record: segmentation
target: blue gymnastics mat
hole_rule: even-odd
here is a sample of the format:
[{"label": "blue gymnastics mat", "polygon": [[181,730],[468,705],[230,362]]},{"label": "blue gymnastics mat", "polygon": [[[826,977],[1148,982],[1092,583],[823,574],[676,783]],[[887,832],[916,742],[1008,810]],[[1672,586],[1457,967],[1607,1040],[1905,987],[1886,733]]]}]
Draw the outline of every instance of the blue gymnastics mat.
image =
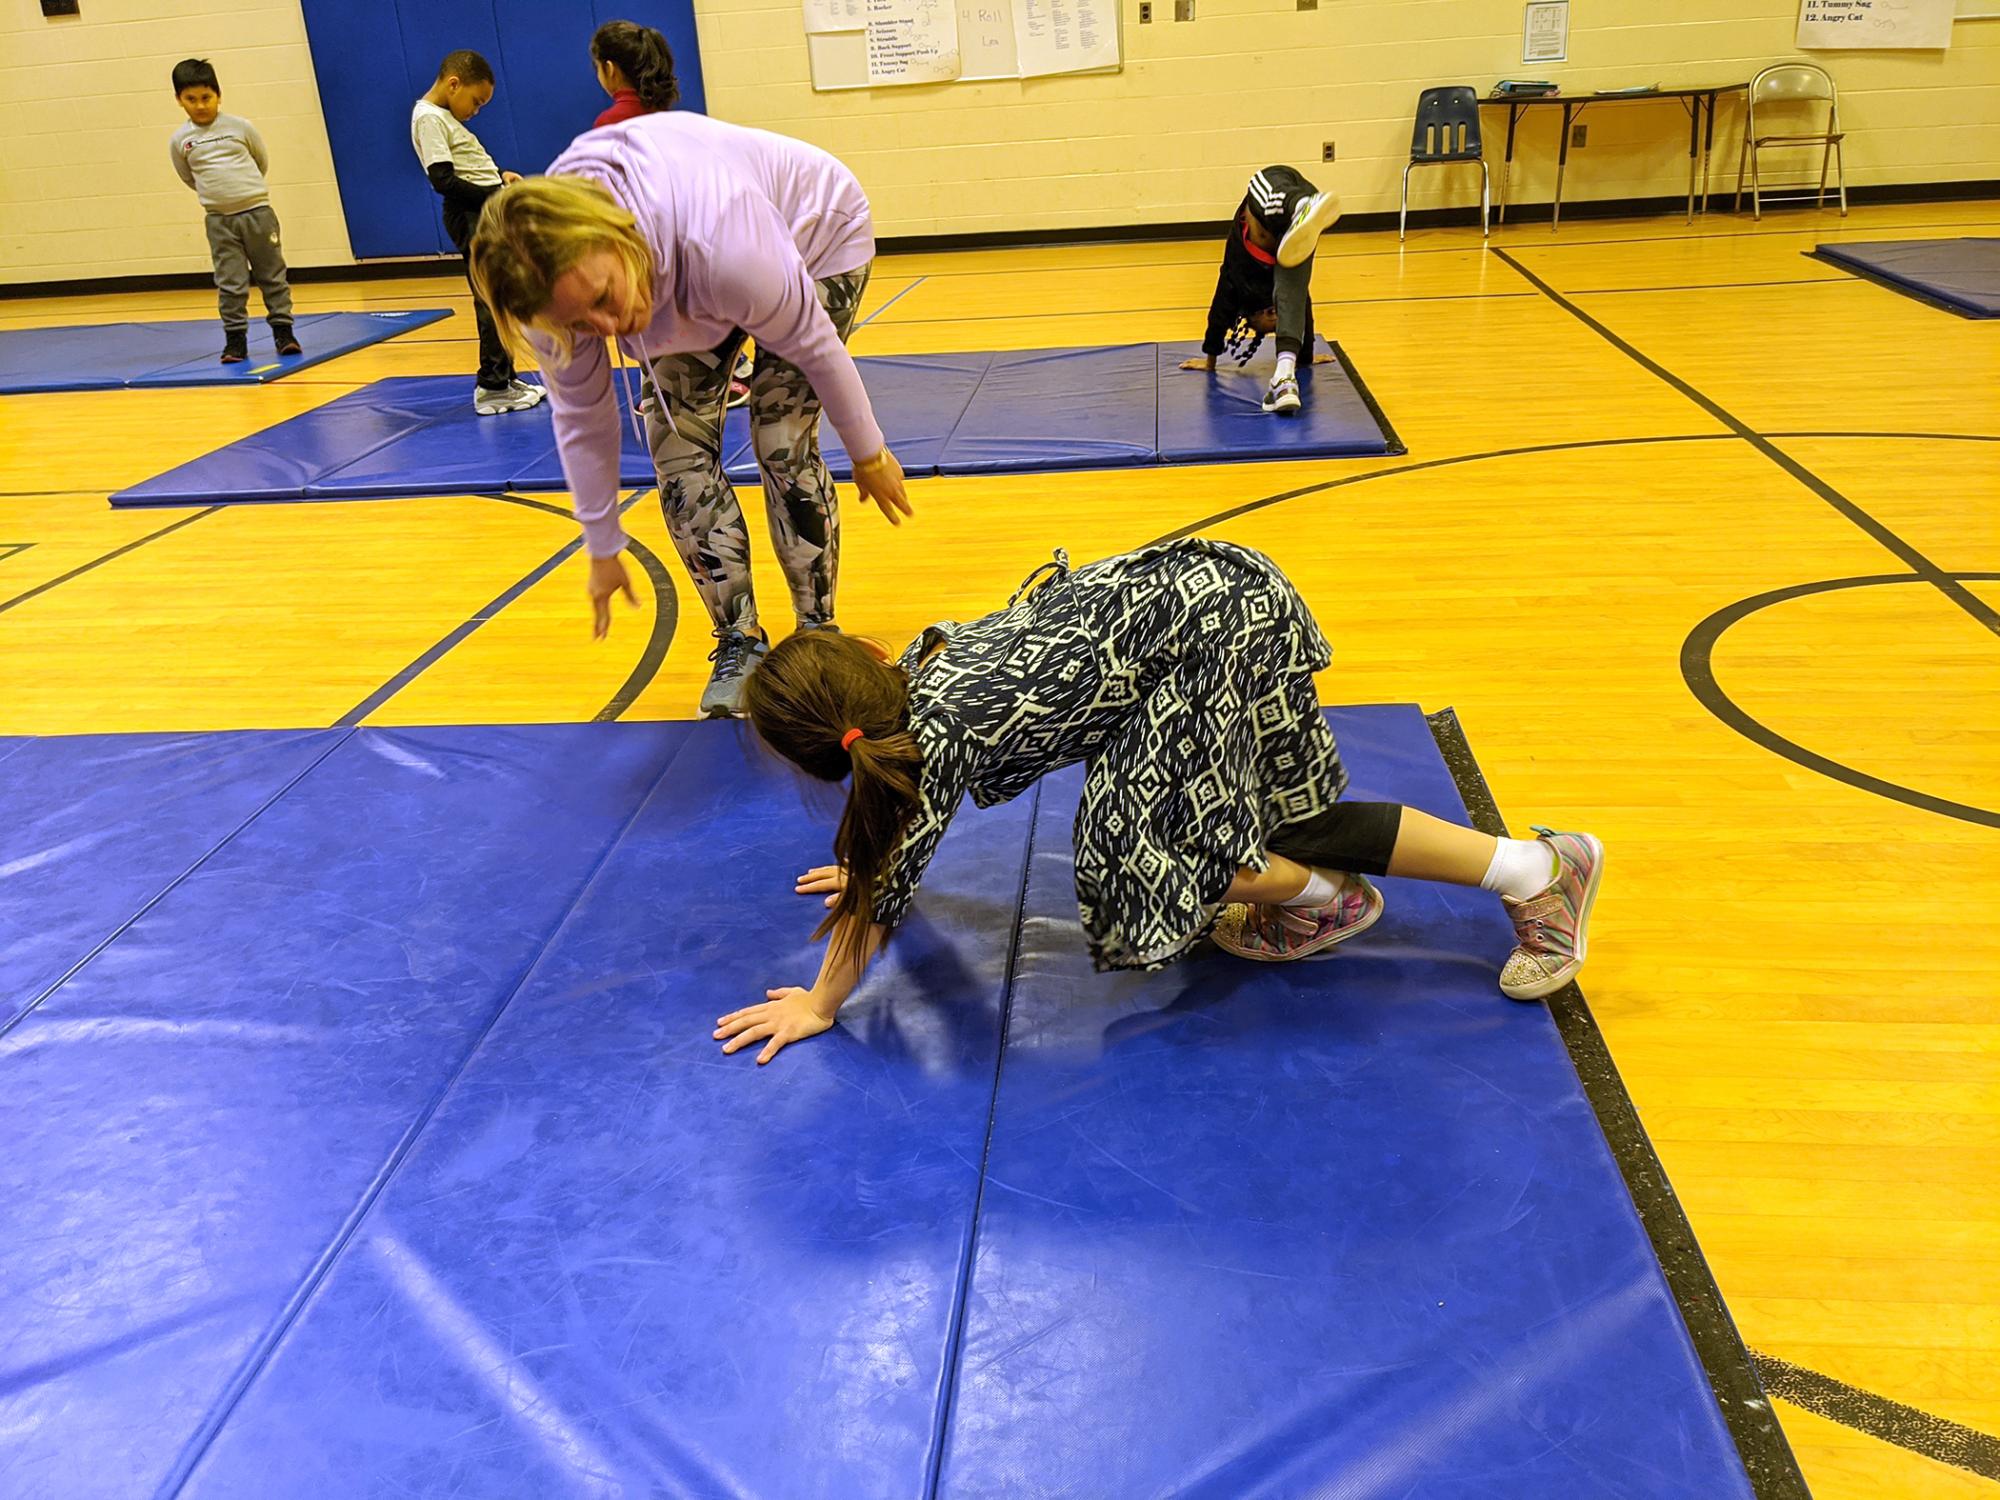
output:
[{"label": "blue gymnastics mat", "polygon": [[[1077,931],[1068,850],[1074,771],[1003,808],[960,814],[900,935],[832,1031],[759,1068],[709,1039],[716,1015],[814,973],[816,905],[790,891],[831,833],[802,823],[798,789],[730,725],[668,723],[0,740],[0,1205],[0,1491],[84,1500],[145,1494],[304,1499],[400,1494],[777,1496],[1310,1495],[1749,1497],[1750,1489],[1663,1277],[1546,1009],[1503,1001],[1493,983],[1510,935],[1491,897],[1387,881],[1389,915],[1336,961],[1270,969],[1207,953],[1157,975],[1091,975]],[[1462,821],[1464,811],[1420,711],[1384,705],[1331,712],[1361,797],[1402,799]]]},{"label": "blue gymnastics mat", "polygon": [[[1137,344],[1111,347],[860,358],[857,362],[891,446],[911,476],[1011,473],[1276,458],[1380,456],[1405,451],[1344,357],[1306,374],[1307,407],[1299,418],[1273,418],[1258,408],[1274,356],[1204,374],[1177,368],[1199,346]],[[397,377],[383,380],[114,494],[117,506],[376,497],[565,488],[547,407],[485,419],[475,415],[463,377]],[[758,474],[745,414],[729,412],[724,435],[725,471],[736,484],[756,484]],[[652,462],[627,422],[619,481],[628,488],[653,484]],[[851,462],[830,427],[822,423],[823,451],[836,478],[851,479]]]},{"label": "blue gymnastics mat", "polygon": [[267,326],[257,321],[250,328],[250,359],[230,366],[218,363],[222,335],[217,320],[123,323],[0,331],[0,394],[108,389],[268,383],[452,316],[449,308],[395,312],[343,312],[300,315],[294,324],[305,353],[283,359],[275,353]]},{"label": "blue gymnastics mat", "polygon": [[1845,242],[1820,245],[1807,255],[1922,301],[1969,318],[1982,319],[2000,317],[2000,237],[1965,237],[1950,239],[1879,242]]}]

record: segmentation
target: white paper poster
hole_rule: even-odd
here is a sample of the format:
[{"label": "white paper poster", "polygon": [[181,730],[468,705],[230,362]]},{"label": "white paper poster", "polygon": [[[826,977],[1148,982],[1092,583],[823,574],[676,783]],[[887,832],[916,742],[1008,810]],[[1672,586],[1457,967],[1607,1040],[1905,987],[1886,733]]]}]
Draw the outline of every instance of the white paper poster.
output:
[{"label": "white paper poster", "polygon": [[869,84],[908,84],[951,81],[960,77],[960,55],[957,27],[957,0],[866,0],[866,29]]},{"label": "white paper poster", "polygon": [[1953,0],[1802,0],[1795,45],[1803,49],[1944,49],[1950,46],[1954,7]]},{"label": "white paper poster", "polygon": [[862,30],[866,23],[867,0],[803,0],[805,29],[808,35]]},{"label": "white paper poster", "polygon": [[1112,67],[1119,64],[1116,0],[1012,0],[1019,76],[1027,77]]},{"label": "white paper poster", "polygon": [[1020,69],[1010,0],[958,0],[958,29],[961,54],[961,80],[1018,78]]},{"label": "white paper poster", "polygon": [[1567,55],[1568,0],[1533,0],[1526,6],[1522,61],[1526,63],[1566,61]]}]

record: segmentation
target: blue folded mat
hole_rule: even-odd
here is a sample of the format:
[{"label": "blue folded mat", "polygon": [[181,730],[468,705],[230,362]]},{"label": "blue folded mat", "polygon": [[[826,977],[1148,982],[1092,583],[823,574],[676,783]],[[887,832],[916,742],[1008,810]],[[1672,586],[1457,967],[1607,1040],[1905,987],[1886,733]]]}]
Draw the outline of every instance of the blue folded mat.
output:
[{"label": "blue folded mat", "polygon": [[[857,363],[888,442],[909,475],[992,474],[1276,458],[1379,456],[1405,451],[1344,357],[1301,374],[1307,402],[1299,415],[1281,419],[1260,410],[1274,356],[1208,373],[1179,370],[1199,345],[1179,344],[860,358]],[[547,405],[489,418],[473,413],[470,382],[455,376],[388,378],[112,495],[114,506],[181,505],[240,500],[354,498],[507,491],[552,491],[566,488]],[[729,411],[722,446],[729,480],[749,485],[759,478],[746,414]],[[621,485],[648,486],[655,480],[651,461],[629,417],[622,425]],[[851,479],[852,465],[831,424],[820,424],[821,449],[835,478]]]},{"label": "blue folded mat", "polygon": [[452,316],[449,308],[389,312],[343,312],[301,315],[294,323],[304,354],[280,358],[265,324],[251,325],[248,361],[221,365],[221,330],[215,320],[120,323],[0,331],[0,394],[108,389],[268,383]]}]

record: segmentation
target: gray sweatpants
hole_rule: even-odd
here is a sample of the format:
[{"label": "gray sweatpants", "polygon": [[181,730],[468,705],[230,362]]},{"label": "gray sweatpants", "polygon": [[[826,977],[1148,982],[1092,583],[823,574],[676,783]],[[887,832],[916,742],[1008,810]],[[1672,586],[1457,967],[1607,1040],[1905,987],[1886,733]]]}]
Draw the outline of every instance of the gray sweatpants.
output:
[{"label": "gray sweatpants", "polygon": [[212,256],[222,322],[226,331],[247,330],[248,288],[253,277],[263,297],[267,319],[274,324],[292,322],[293,312],[277,218],[269,204],[230,215],[207,214],[206,231]]}]

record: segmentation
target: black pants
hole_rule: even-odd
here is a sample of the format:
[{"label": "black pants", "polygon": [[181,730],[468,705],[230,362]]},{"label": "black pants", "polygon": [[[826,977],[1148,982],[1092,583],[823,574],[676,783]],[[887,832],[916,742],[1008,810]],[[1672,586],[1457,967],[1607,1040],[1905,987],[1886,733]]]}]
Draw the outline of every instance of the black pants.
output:
[{"label": "black pants", "polygon": [[[1300,265],[1292,268],[1274,267],[1275,346],[1278,352],[1304,358],[1313,346],[1314,334],[1310,294],[1312,261],[1310,257]],[[1315,185],[1294,169],[1280,164],[1264,167],[1254,176],[1241,206],[1266,230],[1281,240],[1290,226],[1299,201],[1317,191]]]},{"label": "black pants", "polygon": [[1270,838],[1268,851],[1319,869],[1368,875],[1385,875],[1398,837],[1403,808],[1398,804],[1341,801],[1307,820],[1282,826]]},{"label": "black pants", "polygon": [[[477,382],[484,389],[497,390],[506,388],[515,376],[515,366],[511,356],[498,333],[490,311],[473,288],[475,323],[478,331],[480,359]],[[469,241],[477,223],[477,211],[458,212],[447,206],[444,215],[444,223],[448,234],[462,255],[467,255],[467,279],[470,286]]]}]

